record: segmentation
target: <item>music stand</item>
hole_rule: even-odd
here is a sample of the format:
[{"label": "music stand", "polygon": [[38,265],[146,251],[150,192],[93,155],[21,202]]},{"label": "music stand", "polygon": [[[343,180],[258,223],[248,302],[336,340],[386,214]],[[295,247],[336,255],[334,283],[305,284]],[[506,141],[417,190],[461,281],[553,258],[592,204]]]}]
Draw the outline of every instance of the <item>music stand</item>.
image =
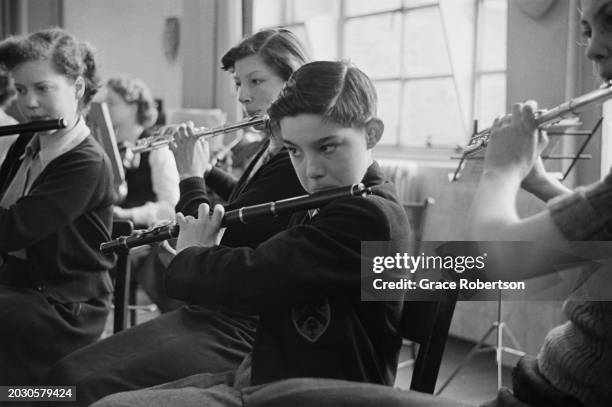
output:
[{"label": "music stand", "polygon": [[[593,157],[589,154],[582,154],[585,148],[602,123],[603,118],[600,118],[591,130],[576,130],[572,129],[566,130],[562,129],[570,127],[576,127],[579,123],[570,120],[558,123],[555,127],[559,130],[549,131],[548,136],[565,136],[584,137],[584,141],[574,155],[557,155],[549,154],[541,156],[543,160],[571,160],[569,165],[560,178],[563,181],[576,164],[578,160],[590,159]],[[478,150],[465,152],[460,156],[454,156],[450,158],[460,160],[453,174],[449,174],[449,182],[457,181],[460,177],[466,161],[471,160],[480,160],[484,159],[484,155],[482,149]],[[473,144],[473,140],[477,140],[479,135],[477,128],[477,121],[475,121],[473,133],[468,144],[468,148]]]},{"label": "music stand", "polygon": [[[502,318],[502,307],[501,290],[498,290],[497,309],[496,319],[491,324],[491,325],[485,333],[440,387],[435,394],[439,396],[442,392],[467,364],[475,354],[485,352],[492,351],[496,351],[497,378],[498,390],[502,387],[503,352],[515,355],[520,357],[525,355],[525,352],[521,351],[521,346],[507,324]],[[489,345],[482,346],[485,342],[494,331],[498,332],[495,346]],[[503,335],[505,332],[515,348],[508,347],[503,345]]]}]

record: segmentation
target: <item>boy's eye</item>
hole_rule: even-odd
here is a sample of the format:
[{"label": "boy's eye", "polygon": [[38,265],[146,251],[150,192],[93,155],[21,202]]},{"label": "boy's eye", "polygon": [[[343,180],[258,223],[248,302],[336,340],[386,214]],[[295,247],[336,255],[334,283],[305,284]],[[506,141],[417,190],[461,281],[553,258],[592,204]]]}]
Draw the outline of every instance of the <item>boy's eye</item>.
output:
[{"label": "boy's eye", "polygon": [[16,87],[16,90],[18,94],[22,94],[22,95],[26,93],[25,89],[21,87]]},{"label": "boy's eye", "polygon": [[37,85],[37,90],[41,92],[48,92],[50,89],[51,88],[47,85],[39,85],[38,87]]},{"label": "boy's eye", "polygon": [[331,153],[336,150],[337,145],[335,144],[325,144],[320,147],[321,152],[326,153]]},{"label": "boy's eye", "polygon": [[297,155],[297,149],[295,147],[287,146],[286,147],[290,155],[294,156]]},{"label": "boy's eye", "polygon": [[235,89],[237,90],[241,87],[241,83],[239,82],[235,82],[234,85]]},{"label": "boy's eye", "polygon": [[260,79],[252,79],[251,82],[253,85],[258,85],[264,82],[264,80]]}]

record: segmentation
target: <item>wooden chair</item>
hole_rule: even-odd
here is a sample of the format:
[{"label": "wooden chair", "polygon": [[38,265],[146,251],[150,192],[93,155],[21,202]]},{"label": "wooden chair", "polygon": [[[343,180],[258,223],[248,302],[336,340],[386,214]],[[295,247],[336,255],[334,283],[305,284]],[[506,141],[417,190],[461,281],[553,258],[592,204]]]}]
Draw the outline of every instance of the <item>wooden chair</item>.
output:
[{"label": "wooden chair", "polygon": [[457,298],[457,293],[452,291],[439,291],[436,297],[429,301],[405,301],[401,324],[401,332],[404,338],[419,344],[418,350],[414,365],[410,388],[412,390],[433,394],[435,387],[453,314]]},{"label": "wooden chair", "polygon": [[[430,301],[410,301],[409,298],[405,301],[401,324],[401,334],[405,338],[404,345],[412,347],[413,358],[402,362],[398,365],[398,369],[414,365],[410,389],[433,394],[435,387],[450,326],[457,298],[457,293],[440,291],[433,295]],[[419,253],[426,222],[427,209],[436,202],[431,198],[427,198],[421,202],[407,203],[403,205],[408,216],[411,227],[411,240],[408,250],[415,255]],[[415,344],[418,344],[418,352],[415,352]]]},{"label": "wooden chair", "polygon": [[407,215],[411,229],[410,244],[409,250],[417,253],[420,249],[420,245],[426,225],[427,216],[428,209],[435,204],[435,199],[428,197],[420,202],[408,202],[403,204],[403,207]]},{"label": "wooden chair", "polygon": [[[409,253],[416,254],[419,252],[426,220],[426,215],[429,207],[435,203],[434,199],[429,197],[419,202],[407,202],[403,204],[404,210],[408,217],[410,228],[410,234],[408,248]],[[400,362],[397,369],[401,369],[413,365],[416,359],[416,348],[415,343],[405,338],[402,345],[411,349],[411,358]]]}]

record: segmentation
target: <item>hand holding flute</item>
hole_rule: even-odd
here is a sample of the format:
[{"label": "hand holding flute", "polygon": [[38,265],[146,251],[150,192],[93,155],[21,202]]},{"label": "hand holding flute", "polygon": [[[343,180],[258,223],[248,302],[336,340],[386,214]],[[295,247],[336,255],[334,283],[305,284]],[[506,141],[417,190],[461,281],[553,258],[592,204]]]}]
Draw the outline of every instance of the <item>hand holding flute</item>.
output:
[{"label": "hand holding flute", "polygon": [[216,205],[210,215],[210,209],[208,204],[204,203],[199,206],[197,219],[191,216],[185,216],[181,213],[177,213],[176,220],[180,230],[177,241],[176,252],[178,253],[188,247],[211,247],[217,245],[220,240],[221,226],[225,210],[222,205]]},{"label": "hand holding flute", "polygon": [[[538,128],[543,129],[564,119],[570,117],[575,117],[582,109],[595,104],[602,103],[612,97],[612,81],[608,81],[598,89],[572,99],[550,109],[542,112],[535,113],[535,123]],[[464,154],[469,154],[479,150],[487,146],[491,133],[491,129],[486,129],[477,133],[472,136],[468,145],[464,149]]]},{"label": "hand holding flute", "polygon": [[202,177],[210,171],[212,167],[210,160],[210,147],[207,140],[196,137],[193,122],[189,121],[178,126],[173,127],[167,131],[171,136],[173,140],[169,145],[170,150],[173,152],[179,174],[181,180],[191,177]]},{"label": "hand holding flute", "polygon": [[527,176],[542,151],[549,142],[545,132],[537,130],[535,115],[537,108],[537,102],[529,101],[525,103],[517,103],[512,106],[512,113],[500,118],[496,118],[490,130],[490,136],[485,157],[484,171],[501,171],[515,174],[520,181]]},{"label": "hand holding flute", "polygon": [[[196,138],[207,138],[232,133],[245,128],[253,127],[259,129],[265,128],[269,122],[268,116],[252,116],[235,123],[225,124],[221,126],[213,128],[202,127],[193,129],[193,133]],[[131,148],[133,153],[138,153],[148,151],[166,146],[174,141],[171,132],[167,132],[168,126],[161,131],[155,134],[154,136],[139,140],[137,144]]]},{"label": "hand holding flute", "polygon": [[[357,196],[365,196],[372,193],[372,188],[360,183],[348,186],[335,188],[318,192],[308,195],[299,196],[276,201],[253,205],[230,210],[221,215],[221,220],[218,227],[230,227],[239,223],[248,224],[254,220],[267,217],[274,217],[289,213],[321,207],[336,199]],[[171,224],[144,231],[140,231],[130,236],[125,236],[100,244],[100,251],[105,254],[124,251],[131,248],[162,241],[179,236],[180,228],[178,224]],[[206,240],[205,244],[214,245],[212,236],[205,236]],[[203,219],[209,217],[208,212]],[[204,210],[202,206],[198,209]],[[198,239],[203,237],[198,235]],[[218,237],[218,233],[214,238]]]},{"label": "hand holding flute", "polygon": [[567,191],[566,187],[556,178],[546,172],[540,155],[549,142],[545,132],[539,130],[536,118],[537,103],[530,101],[523,104],[519,103],[513,105],[511,114],[495,120],[490,130],[490,137],[485,155],[483,177],[496,177],[501,175],[505,179],[512,179],[524,189],[545,201]]}]

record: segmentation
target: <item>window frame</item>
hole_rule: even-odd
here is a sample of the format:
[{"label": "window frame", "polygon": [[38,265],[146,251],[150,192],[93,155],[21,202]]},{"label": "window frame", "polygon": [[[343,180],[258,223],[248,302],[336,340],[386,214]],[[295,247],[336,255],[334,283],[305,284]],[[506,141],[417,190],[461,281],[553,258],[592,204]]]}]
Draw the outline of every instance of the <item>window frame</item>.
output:
[{"label": "window frame", "polygon": [[[395,145],[378,145],[375,150],[375,157],[396,159],[398,158],[434,162],[451,168],[456,164],[454,159],[461,155],[461,149],[468,141],[475,124],[469,123],[464,123],[464,145],[425,145],[421,146],[400,144],[400,139],[405,121],[399,120],[397,132],[395,136]],[[486,0],[474,0],[474,40],[472,64],[473,70],[471,77],[472,83],[470,87],[469,104],[469,117],[474,118],[479,108],[480,99],[482,92],[482,81],[486,76],[503,74],[507,85],[507,61],[505,69],[481,69],[481,64],[483,49],[482,29],[484,23],[481,11]],[[401,6],[391,9],[351,15],[346,15],[346,2],[351,0],[339,0],[339,23],[336,28],[337,47],[339,58],[346,58],[344,35],[346,23],[351,20],[381,15],[389,15],[395,13],[401,13],[400,44],[401,50],[406,39],[404,17],[406,13],[417,10],[435,8],[442,14],[440,2],[410,6],[406,6],[402,0]],[[408,82],[417,80],[438,79],[442,78],[456,80],[453,71],[448,74],[417,75],[413,76],[404,75],[403,58],[400,63],[399,76],[384,78],[372,78],[373,83],[393,81],[399,82],[399,101],[398,112],[402,113],[404,104],[404,88]],[[283,1],[281,14],[285,22],[282,26],[292,29],[299,28],[304,29],[305,21],[296,21],[292,3],[288,1]],[[242,0],[243,4],[250,3],[251,14],[243,17],[251,23],[247,24],[253,29],[254,0]],[[442,28],[445,34],[445,41],[448,47],[447,26],[442,21]]]}]

